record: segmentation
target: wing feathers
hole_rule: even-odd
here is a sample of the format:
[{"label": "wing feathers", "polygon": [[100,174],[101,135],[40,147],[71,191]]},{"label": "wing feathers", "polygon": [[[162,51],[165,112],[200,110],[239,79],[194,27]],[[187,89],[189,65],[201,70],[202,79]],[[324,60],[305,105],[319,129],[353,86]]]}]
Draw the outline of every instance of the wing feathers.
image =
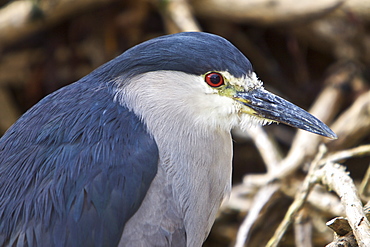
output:
[{"label": "wing feathers", "polygon": [[135,115],[124,107],[114,102],[108,88],[96,90],[97,84],[79,81],[58,91],[42,100],[19,119],[0,140],[0,246],[113,246],[118,244],[125,223],[138,209],[157,171],[158,153],[157,147],[152,137],[148,134],[145,126]]}]

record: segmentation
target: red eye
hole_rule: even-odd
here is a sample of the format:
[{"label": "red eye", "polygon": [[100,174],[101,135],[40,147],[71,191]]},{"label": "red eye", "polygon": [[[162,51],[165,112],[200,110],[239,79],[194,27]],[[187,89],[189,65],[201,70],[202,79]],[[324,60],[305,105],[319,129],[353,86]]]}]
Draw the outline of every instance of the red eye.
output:
[{"label": "red eye", "polygon": [[205,81],[209,86],[214,87],[218,87],[224,84],[224,79],[223,77],[220,73],[212,72],[205,76]]}]

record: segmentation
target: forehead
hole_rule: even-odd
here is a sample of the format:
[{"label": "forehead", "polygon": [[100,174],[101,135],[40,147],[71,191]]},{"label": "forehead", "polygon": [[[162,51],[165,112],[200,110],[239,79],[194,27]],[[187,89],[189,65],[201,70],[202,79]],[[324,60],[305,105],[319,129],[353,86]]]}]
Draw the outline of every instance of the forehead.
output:
[{"label": "forehead", "polygon": [[253,71],[252,66],[248,59],[233,45],[225,39],[219,36],[211,34],[198,32],[188,32],[164,36],[147,41],[136,46],[128,50],[116,59],[121,60],[120,67],[123,71],[129,71],[130,76],[133,76],[152,71],[165,70],[181,71],[189,74],[200,75],[210,71],[227,71],[235,77],[239,78],[244,76]]}]

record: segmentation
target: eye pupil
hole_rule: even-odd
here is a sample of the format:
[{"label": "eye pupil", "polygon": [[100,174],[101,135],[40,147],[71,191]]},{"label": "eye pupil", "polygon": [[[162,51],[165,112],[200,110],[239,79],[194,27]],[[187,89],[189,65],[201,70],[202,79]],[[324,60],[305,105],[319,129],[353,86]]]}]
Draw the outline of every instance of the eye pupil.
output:
[{"label": "eye pupil", "polygon": [[221,79],[219,75],[215,74],[211,74],[213,75],[210,75],[210,80],[212,84],[218,84],[219,83]]},{"label": "eye pupil", "polygon": [[214,72],[210,72],[212,73],[207,74],[205,78],[206,83],[210,86],[213,87],[218,87],[224,84],[224,80],[221,74]]}]

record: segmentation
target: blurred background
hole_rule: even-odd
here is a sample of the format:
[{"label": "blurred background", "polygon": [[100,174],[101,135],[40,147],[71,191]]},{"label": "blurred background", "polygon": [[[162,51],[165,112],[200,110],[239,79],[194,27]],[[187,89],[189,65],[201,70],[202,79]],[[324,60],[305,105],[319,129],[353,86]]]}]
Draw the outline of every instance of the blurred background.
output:
[{"label": "blurred background", "polygon": [[[89,0],[31,0],[8,1],[0,0],[0,136],[22,114],[46,95],[83,77],[99,66],[140,42],[162,35],[184,31],[205,31],[225,37],[243,52],[252,63],[257,74],[264,83],[266,88],[307,110],[320,100],[317,110],[323,114],[321,118],[339,135],[337,141],[319,140],[327,143],[330,153],[366,144],[370,142],[370,96],[369,92],[370,66],[370,1],[360,0],[347,1],[343,0],[302,1],[286,0]],[[232,194],[231,201],[225,204],[205,246],[233,246],[240,226],[255,201],[255,196],[265,182],[249,184],[245,176],[269,173],[266,162],[252,135],[235,130],[234,135],[234,176],[233,181],[238,200]],[[284,179],[283,185],[264,206],[248,232],[247,246],[264,246],[272,235],[292,201],[296,192],[307,173],[307,165],[316,153],[311,153]],[[297,240],[297,228],[291,225],[279,246],[324,246],[333,240],[333,233],[324,223],[341,212],[339,199],[325,209],[317,209],[308,201],[300,214],[305,242]],[[295,129],[281,125],[271,125],[264,128],[264,135],[268,137],[282,158],[288,154],[296,133]],[[368,154],[343,161],[356,184],[365,184],[364,178],[370,161]],[[361,195],[362,202],[367,203],[367,191],[363,189]],[[302,139],[302,143],[310,143],[310,139]],[[322,198],[331,193],[323,191]]]}]

